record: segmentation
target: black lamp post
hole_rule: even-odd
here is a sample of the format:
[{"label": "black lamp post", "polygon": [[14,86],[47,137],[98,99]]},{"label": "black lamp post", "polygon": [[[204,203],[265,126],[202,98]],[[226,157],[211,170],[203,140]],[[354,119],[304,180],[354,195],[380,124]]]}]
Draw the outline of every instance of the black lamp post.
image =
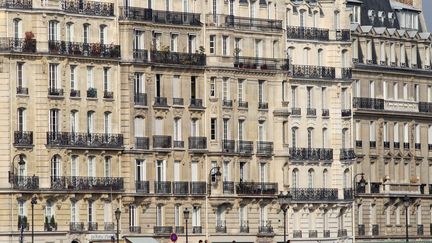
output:
[{"label": "black lamp post", "polygon": [[188,243],[188,221],[190,213],[190,212],[186,207],[183,212],[183,214],[185,221],[186,225],[185,223],[186,239],[186,243]]},{"label": "black lamp post", "polygon": [[35,195],[31,200],[32,216],[32,243],[34,243],[34,205],[38,204],[37,203],[37,199]]},{"label": "black lamp post", "polygon": [[282,211],[283,211],[284,229],[284,243],[286,243],[287,242],[286,237],[286,215],[290,202],[291,204],[292,196],[289,192],[285,194],[281,191],[279,195],[278,196],[279,203]]},{"label": "black lamp post", "polygon": [[357,182],[356,180],[357,176],[361,176],[361,178],[359,182],[358,181],[359,188],[361,188],[365,189],[366,185],[367,184],[365,179],[364,178],[364,173],[360,173],[355,175],[353,181],[354,181],[353,186],[354,191],[354,195],[357,195],[357,189],[356,184],[357,186]]},{"label": "black lamp post", "polygon": [[115,211],[115,216],[117,223],[117,228],[116,235],[117,243],[119,243],[119,222],[121,214],[121,212],[119,208],[118,207]]},{"label": "black lamp post", "polygon": [[406,227],[405,225],[406,231],[406,242],[409,242],[408,224],[408,209],[410,205],[410,200],[406,194],[403,199],[403,201],[405,208],[405,219]]}]

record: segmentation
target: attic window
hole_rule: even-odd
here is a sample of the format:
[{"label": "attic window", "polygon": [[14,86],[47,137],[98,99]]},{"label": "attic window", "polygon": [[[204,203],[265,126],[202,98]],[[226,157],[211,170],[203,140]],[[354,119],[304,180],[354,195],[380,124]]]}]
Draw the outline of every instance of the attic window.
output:
[{"label": "attic window", "polygon": [[371,22],[373,23],[375,19],[375,11],[373,10],[368,10],[368,16]]},{"label": "attic window", "polygon": [[393,12],[389,12],[388,14],[388,18],[391,25],[394,26],[395,18],[395,14]]},{"label": "attic window", "polygon": [[379,22],[380,20],[381,24],[383,24],[385,19],[385,15],[383,11],[379,11],[378,14]]}]

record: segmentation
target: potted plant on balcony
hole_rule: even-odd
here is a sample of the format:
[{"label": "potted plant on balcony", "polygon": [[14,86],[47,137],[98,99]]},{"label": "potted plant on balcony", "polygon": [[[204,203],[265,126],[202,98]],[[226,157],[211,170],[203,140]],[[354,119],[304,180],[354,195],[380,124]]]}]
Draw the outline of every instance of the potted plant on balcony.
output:
[{"label": "potted plant on balcony", "polygon": [[32,31],[27,31],[29,32],[25,32],[25,36],[23,46],[23,51],[26,52],[34,52],[36,49],[36,43],[34,37],[34,35]]},{"label": "potted plant on balcony", "polygon": [[97,89],[93,87],[89,88],[88,87],[87,93],[87,97],[90,98],[96,98],[97,96]]},{"label": "potted plant on balcony", "polygon": [[94,56],[100,56],[101,54],[102,46],[103,45],[98,43],[89,44],[91,45],[91,55]]}]

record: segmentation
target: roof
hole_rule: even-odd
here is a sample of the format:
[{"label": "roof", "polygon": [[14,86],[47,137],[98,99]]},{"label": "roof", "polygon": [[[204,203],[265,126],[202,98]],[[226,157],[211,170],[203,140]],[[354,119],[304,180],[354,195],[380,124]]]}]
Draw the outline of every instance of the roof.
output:
[{"label": "roof", "polygon": [[[400,27],[397,18],[395,18],[393,23],[391,22],[390,21],[388,17],[388,13],[394,13],[394,11],[391,5],[389,0],[363,0],[361,15],[361,21],[362,25],[377,27],[395,28],[399,29]],[[385,17],[383,22],[380,21],[378,15],[379,12],[383,12],[383,13]],[[370,11],[374,11],[374,18],[369,18]]]},{"label": "roof", "polygon": [[422,11],[418,9],[411,5],[406,4],[396,1],[391,0],[390,3],[392,8],[396,10],[402,10],[402,9],[415,11],[419,12]]}]

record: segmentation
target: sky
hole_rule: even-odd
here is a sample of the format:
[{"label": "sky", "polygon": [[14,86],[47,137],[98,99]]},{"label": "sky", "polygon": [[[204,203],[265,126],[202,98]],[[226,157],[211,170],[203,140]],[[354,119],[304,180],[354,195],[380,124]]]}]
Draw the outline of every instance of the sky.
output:
[{"label": "sky", "polygon": [[425,17],[427,24],[428,32],[432,32],[432,0],[423,0],[423,8]]}]

